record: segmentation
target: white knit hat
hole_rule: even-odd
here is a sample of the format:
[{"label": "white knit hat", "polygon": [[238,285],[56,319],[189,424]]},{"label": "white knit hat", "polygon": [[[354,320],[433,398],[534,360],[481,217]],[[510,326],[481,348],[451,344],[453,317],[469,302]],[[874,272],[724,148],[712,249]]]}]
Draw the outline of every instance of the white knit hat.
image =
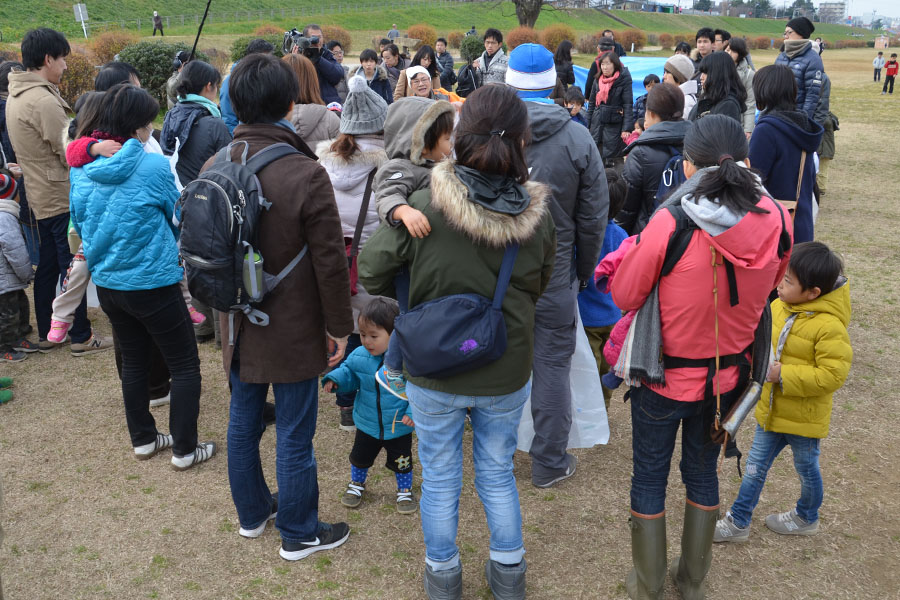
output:
[{"label": "white knit hat", "polygon": [[354,135],[373,134],[383,131],[388,107],[387,102],[377,93],[369,87],[364,76],[352,76],[348,83],[349,92],[343,105],[343,110],[341,116],[340,133]]}]

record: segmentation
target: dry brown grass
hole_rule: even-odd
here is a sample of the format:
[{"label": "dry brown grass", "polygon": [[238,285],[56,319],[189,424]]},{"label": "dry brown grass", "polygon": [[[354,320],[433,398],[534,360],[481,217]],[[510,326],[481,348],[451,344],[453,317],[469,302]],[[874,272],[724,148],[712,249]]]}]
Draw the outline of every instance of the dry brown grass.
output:
[{"label": "dry brown grass", "polygon": [[[16,378],[16,399],[0,408],[0,458],[4,495],[1,520],[7,535],[0,553],[0,568],[7,597],[14,600],[70,598],[301,598],[306,599],[421,598],[424,549],[418,516],[400,516],[394,511],[391,472],[373,468],[371,494],[360,510],[348,511],[338,503],[348,474],[349,435],[339,431],[331,397],[323,394],[317,438],[322,518],[349,520],[354,533],[342,549],[291,564],[278,558],[279,537],[271,527],[257,540],[240,539],[227,481],[225,445],[228,399],[218,355],[210,345],[201,346],[204,379],[200,433],[223,444],[223,454],[193,471],[174,473],[163,456],[141,463],[131,458],[112,354],[74,359],[62,350],[1,369]],[[716,548],[710,579],[710,598],[896,598],[900,593],[900,490],[896,365],[900,360],[897,268],[900,264],[896,191],[899,96],[882,96],[870,79],[871,50],[827,51],[824,62],[833,79],[833,109],[841,120],[831,186],[817,227],[821,239],[843,252],[852,286],[854,365],[845,387],[836,394],[831,436],[823,443],[821,461],[826,493],[820,535],[810,538],[781,538],[767,531],[761,521],[767,513],[789,509],[800,488],[787,451],[774,465],[754,520],[749,544]],[[578,451],[579,473],[554,490],[532,488],[527,454],[516,455],[529,565],[529,598],[625,598],[623,580],[630,566],[630,542],[627,524],[630,465],[630,418],[618,395],[611,410],[611,440],[608,446]],[[467,598],[489,598],[482,575],[488,540],[483,512],[475,495],[469,459],[462,498],[460,536]],[[670,557],[677,553],[683,491],[676,471],[669,492]],[[732,463],[727,463],[722,476],[722,504],[731,504],[739,485]],[[274,432],[263,436],[262,449],[266,474],[274,480]],[[91,312],[98,330],[108,333],[109,325],[100,312]],[[752,431],[748,423],[739,441],[748,450]],[[164,430],[168,408],[155,411]],[[773,61],[774,55],[760,53],[757,65]]]}]

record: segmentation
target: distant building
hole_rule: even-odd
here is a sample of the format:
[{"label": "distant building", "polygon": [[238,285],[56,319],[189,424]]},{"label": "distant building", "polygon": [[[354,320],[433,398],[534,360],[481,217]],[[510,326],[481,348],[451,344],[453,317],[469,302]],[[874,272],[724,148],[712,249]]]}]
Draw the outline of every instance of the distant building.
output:
[{"label": "distant building", "polygon": [[848,3],[843,1],[828,1],[819,3],[818,14],[820,22],[829,23],[840,23],[845,22],[847,15],[848,7]]}]

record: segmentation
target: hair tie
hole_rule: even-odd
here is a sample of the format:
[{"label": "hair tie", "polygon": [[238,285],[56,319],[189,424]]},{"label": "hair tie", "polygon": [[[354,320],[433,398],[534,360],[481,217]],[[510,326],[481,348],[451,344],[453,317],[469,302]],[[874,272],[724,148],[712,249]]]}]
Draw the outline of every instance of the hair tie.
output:
[{"label": "hair tie", "polygon": [[496,135],[502,138],[505,134],[505,130],[492,130],[489,135]]},{"label": "hair tie", "polygon": [[721,166],[724,161],[729,160],[734,160],[733,156],[729,154],[724,154],[719,157],[718,161],[718,165]]}]

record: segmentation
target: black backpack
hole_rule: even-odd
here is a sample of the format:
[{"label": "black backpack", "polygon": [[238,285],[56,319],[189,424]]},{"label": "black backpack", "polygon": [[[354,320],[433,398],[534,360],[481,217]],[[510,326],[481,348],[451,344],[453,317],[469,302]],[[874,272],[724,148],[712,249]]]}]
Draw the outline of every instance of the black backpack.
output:
[{"label": "black backpack", "polygon": [[[260,216],[272,205],[264,197],[257,173],[272,162],[289,155],[303,153],[287,143],[275,143],[261,150],[248,160],[249,143],[233,142],[217,153],[211,166],[183,189],[179,201],[181,212],[180,225],[181,229],[180,246],[191,295],[210,307],[223,312],[243,312],[255,325],[268,326],[268,315],[253,307],[297,265],[309,249],[307,244],[281,272],[274,276],[262,271],[263,259],[259,254],[257,232]],[[232,149],[240,144],[245,145],[239,162],[232,161]],[[233,331],[229,331],[229,343],[233,343]]]},{"label": "black backpack", "polygon": [[461,67],[457,77],[458,83],[456,92],[460,97],[465,98],[481,85],[478,70],[470,64],[466,64]]}]

